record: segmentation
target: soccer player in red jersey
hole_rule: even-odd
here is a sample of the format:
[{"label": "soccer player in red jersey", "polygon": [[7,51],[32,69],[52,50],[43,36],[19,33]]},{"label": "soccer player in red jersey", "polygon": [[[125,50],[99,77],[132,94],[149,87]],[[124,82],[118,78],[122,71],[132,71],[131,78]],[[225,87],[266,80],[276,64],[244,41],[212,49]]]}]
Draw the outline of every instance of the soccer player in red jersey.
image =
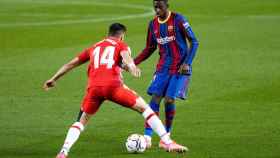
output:
[{"label": "soccer player in red jersey", "polygon": [[89,48],[60,68],[53,77],[44,83],[44,89],[47,90],[55,86],[56,81],[68,72],[76,67],[89,61],[88,70],[88,82],[87,91],[83,100],[78,118],[78,119],[69,129],[65,140],[61,150],[58,154],[56,158],[66,158],[72,146],[78,139],[80,134],[89,120],[98,110],[102,103],[106,100],[112,101],[125,107],[130,108],[142,114],[142,115],[155,132],[159,135],[161,140],[164,144],[163,148],[167,151],[172,152],[184,152],[188,150],[187,148],[172,141],[166,131],[161,121],[149,106],[145,102],[144,100],[133,91],[126,87],[122,81],[120,64],[121,62],[127,66],[130,73],[136,77],[140,77],[140,70],[135,65],[131,57],[131,53],[129,48],[123,41],[126,30],[126,28],[123,24],[115,23],[110,26],[108,37]]}]

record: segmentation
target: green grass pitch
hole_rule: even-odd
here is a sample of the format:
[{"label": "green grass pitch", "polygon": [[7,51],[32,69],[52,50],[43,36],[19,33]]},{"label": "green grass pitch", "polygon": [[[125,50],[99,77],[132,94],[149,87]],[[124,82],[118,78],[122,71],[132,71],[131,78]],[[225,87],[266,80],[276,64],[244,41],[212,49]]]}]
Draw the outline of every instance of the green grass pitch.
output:
[{"label": "green grass pitch", "polygon": [[[188,18],[200,42],[200,46],[193,67],[193,74],[188,101],[177,101],[177,114],[172,135],[175,140],[188,146],[191,150],[188,155],[179,155],[172,153],[167,153],[157,148],[158,138],[154,137],[153,148],[142,154],[135,155],[126,153],[124,143],[127,136],[132,133],[143,133],[143,118],[134,112],[111,103],[106,102],[92,119],[88,127],[70,153],[70,158],[165,158],[178,157],[201,158],[280,158],[280,152],[280,56],[279,52],[280,48],[279,40],[280,34],[280,0],[275,0],[170,0],[170,9],[181,13]],[[63,142],[68,128],[76,118],[86,83],[86,66],[83,66],[67,75],[59,81],[56,88],[48,92],[44,92],[41,87],[44,81],[50,77],[59,67],[85,48],[104,37],[107,31],[107,26],[113,22],[123,22],[128,28],[127,43],[132,47],[134,57],[145,45],[147,23],[153,17],[151,14],[152,4],[150,0],[39,0],[0,0],[0,158],[46,158],[55,157]],[[135,79],[125,73],[125,81],[130,88],[134,89],[148,101],[150,97],[145,92],[150,82],[158,56],[156,51],[153,56],[141,65],[143,75],[141,79]]]}]

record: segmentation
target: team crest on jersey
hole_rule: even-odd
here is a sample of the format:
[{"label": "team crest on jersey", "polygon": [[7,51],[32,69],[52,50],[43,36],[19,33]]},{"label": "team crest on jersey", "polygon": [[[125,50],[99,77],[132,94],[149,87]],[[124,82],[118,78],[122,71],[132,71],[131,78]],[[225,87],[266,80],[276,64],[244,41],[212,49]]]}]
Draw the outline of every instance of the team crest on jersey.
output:
[{"label": "team crest on jersey", "polygon": [[174,29],[173,25],[169,25],[168,28],[169,33],[170,32],[173,31],[173,27]]}]

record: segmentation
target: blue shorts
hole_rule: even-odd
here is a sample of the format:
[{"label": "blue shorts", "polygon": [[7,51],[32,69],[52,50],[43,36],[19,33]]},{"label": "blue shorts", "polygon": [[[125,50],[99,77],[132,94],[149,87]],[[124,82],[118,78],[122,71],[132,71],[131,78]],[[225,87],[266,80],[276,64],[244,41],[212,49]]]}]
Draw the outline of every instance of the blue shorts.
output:
[{"label": "blue shorts", "polygon": [[186,95],[189,84],[190,78],[192,76],[174,74],[174,75],[162,72],[156,72],[154,75],[153,81],[152,82],[148,89],[147,93],[150,95],[155,95],[164,97],[168,97],[172,99],[180,98],[181,99],[186,99]]}]

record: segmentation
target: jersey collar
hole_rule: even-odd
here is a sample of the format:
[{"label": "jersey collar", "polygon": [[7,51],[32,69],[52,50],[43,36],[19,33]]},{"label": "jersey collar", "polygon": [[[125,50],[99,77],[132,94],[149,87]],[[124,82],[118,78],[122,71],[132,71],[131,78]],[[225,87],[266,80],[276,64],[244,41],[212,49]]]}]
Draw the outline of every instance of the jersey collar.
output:
[{"label": "jersey collar", "polygon": [[115,41],[119,41],[121,40],[117,38],[112,36],[109,36],[105,39],[110,39]]},{"label": "jersey collar", "polygon": [[167,18],[165,20],[161,21],[158,16],[158,18],[157,18],[159,23],[162,24],[167,22],[171,16],[171,11],[169,11],[168,14]]}]

